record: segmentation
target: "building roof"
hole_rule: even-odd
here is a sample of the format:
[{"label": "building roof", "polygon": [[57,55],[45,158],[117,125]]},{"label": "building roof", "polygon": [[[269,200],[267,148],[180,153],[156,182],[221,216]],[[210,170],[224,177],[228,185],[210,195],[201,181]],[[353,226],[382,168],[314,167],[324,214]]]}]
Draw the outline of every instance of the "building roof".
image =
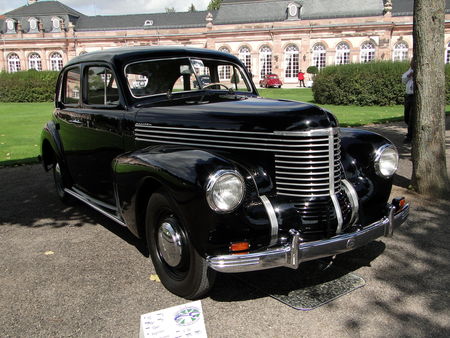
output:
[{"label": "building roof", "polygon": [[80,18],[77,23],[75,30],[79,31],[100,30],[133,29],[139,28],[154,29],[163,27],[166,28],[176,28],[201,27],[206,25],[206,17],[209,11],[196,11],[194,12],[157,13],[145,14],[123,15],[95,16],[85,16]]},{"label": "building roof", "polygon": [[[392,0],[392,15],[395,16],[412,16],[413,14],[414,0]],[[446,10],[445,11],[446,13],[450,13],[450,0],[446,0],[445,6]]]},{"label": "building roof", "polygon": [[344,2],[333,0],[305,0],[303,3],[301,18],[306,19],[338,18],[339,17],[359,17],[383,15],[384,5],[382,0],[347,0]]},{"label": "building roof", "polygon": [[214,24],[247,23],[258,22],[270,22],[283,21],[287,19],[287,6],[291,3],[296,3],[301,6],[300,19],[315,19],[345,17],[358,17],[383,15],[384,5],[382,0],[346,0],[344,7],[341,1],[331,0],[300,0],[296,1],[290,0],[224,0],[220,8],[214,21]]},{"label": "building roof", "polygon": [[37,1],[37,2],[27,5],[18,8],[4,14],[5,16],[10,17],[26,17],[48,15],[46,16],[63,15],[69,15],[73,16],[78,17],[84,16],[85,15],[69,7],[58,1]]},{"label": "building roof", "polygon": [[233,1],[229,0],[223,2],[213,22],[215,24],[245,23],[256,22],[265,22],[282,21],[286,20],[286,13],[287,5],[293,1],[283,0],[268,0],[264,1],[258,0],[248,1],[250,0],[242,1]]},{"label": "building roof", "polygon": [[[205,27],[208,11],[164,13],[134,14],[123,15],[87,16],[57,1],[38,1],[18,8],[0,16],[0,33],[6,32],[5,18],[12,18],[20,22],[26,33],[29,26],[28,19],[35,16],[43,23],[45,31],[51,31],[51,17],[56,16],[63,18],[66,28],[71,21],[76,31],[118,30],[133,29],[184,28]],[[287,8],[290,3],[295,3],[301,8],[299,20],[304,19],[313,19],[375,16],[384,15],[384,0],[345,0],[345,7],[341,1],[333,0],[223,0],[220,9],[212,12],[214,25],[268,22],[278,22],[288,20]],[[414,0],[392,0],[392,16],[411,16],[413,12],[413,6]],[[450,14],[450,0],[446,0],[446,12]]]}]

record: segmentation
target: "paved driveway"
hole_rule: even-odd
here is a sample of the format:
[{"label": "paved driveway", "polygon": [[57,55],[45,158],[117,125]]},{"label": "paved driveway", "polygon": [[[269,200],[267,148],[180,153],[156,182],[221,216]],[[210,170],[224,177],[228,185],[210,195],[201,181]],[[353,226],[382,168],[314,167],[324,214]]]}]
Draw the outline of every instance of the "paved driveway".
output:
[{"label": "paved driveway", "polygon": [[[54,191],[50,174],[45,174],[39,165],[0,169],[0,337],[65,336],[89,336],[137,337],[139,327],[139,318],[141,314],[185,303],[186,301],[167,292],[161,284],[149,278],[155,272],[142,245],[126,230],[81,204],[68,207],[59,202]],[[210,296],[202,300],[207,330],[210,337],[400,337],[412,336],[450,337],[450,244],[450,202],[422,199],[406,190],[410,175],[409,148],[400,144],[404,130],[401,125],[394,124],[370,128],[386,134],[398,144],[402,156],[401,169],[395,179],[394,195],[405,195],[411,200],[412,210],[409,222],[392,238],[374,242],[366,247],[338,257],[336,264],[366,279],[365,286],[315,310],[304,312],[293,309],[248,286],[231,275],[220,275]]]}]

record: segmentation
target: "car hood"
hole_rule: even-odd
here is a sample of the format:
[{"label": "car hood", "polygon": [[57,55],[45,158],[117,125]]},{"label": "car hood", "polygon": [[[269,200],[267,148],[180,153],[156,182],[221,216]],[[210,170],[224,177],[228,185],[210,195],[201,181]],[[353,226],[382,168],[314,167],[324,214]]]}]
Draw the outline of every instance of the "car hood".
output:
[{"label": "car hood", "polygon": [[140,109],[137,113],[136,122],[162,126],[241,131],[263,132],[282,131],[304,131],[321,128],[337,127],[336,118],[329,112],[315,105],[294,101],[268,99],[257,97],[241,97],[233,95],[223,95],[204,98],[200,101],[190,99],[166,101],[162,103],[149,105]]}]

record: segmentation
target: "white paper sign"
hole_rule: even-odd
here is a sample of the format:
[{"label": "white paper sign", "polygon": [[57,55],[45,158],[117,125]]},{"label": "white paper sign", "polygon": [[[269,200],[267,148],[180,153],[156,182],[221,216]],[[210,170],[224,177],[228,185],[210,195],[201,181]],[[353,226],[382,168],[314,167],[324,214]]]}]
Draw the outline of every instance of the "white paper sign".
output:
[{"label": "white paper sign", "polygon": [[196,337],[207,338],[207,337],[202,308],[201,301],[193,302],[141,315],[140,328],[140,338],[145,338],[149,337],[154,338],[173,338]]}]

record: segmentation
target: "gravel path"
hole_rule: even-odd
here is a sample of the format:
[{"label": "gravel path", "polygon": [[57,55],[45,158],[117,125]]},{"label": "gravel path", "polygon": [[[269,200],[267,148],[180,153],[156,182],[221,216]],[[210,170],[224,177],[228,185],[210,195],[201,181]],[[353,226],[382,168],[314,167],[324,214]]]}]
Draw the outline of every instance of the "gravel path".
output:
[{"label": "gravel path", "polygon": [[[162,285],[150,278],[155,272],[141,244],[126,230],[81,204],[70,207],[61,204],[54,193],[51,175],[45,174],[39,165],[0,169],[0,244],[0,337],[69,336],[88,336],[136,337],[139,329],[139,318],[141,314],[185,303],[186,301],[167,292]],[[365,286],[313,311],[303,312],[295,310],[251,288],[231,275],[220,275],[210,296],[202,300],[207,330],[210,337],[360,337],[450,337],[450,263],[449,237],[450,201],[428,200],[406,190],[411,175],[410,148],[401,144],[405,130],[404,125],[400,123],[366,127],[387,136],[397,144],[401,155],[400,169],[395,178],[394,196],[404,195],[411,201],[412,209],[409,222],[392,237],[373,242],[367,246],[338,257],[336,264],[366,279]],[[446,146],[450,153],[450,132]]]}]

